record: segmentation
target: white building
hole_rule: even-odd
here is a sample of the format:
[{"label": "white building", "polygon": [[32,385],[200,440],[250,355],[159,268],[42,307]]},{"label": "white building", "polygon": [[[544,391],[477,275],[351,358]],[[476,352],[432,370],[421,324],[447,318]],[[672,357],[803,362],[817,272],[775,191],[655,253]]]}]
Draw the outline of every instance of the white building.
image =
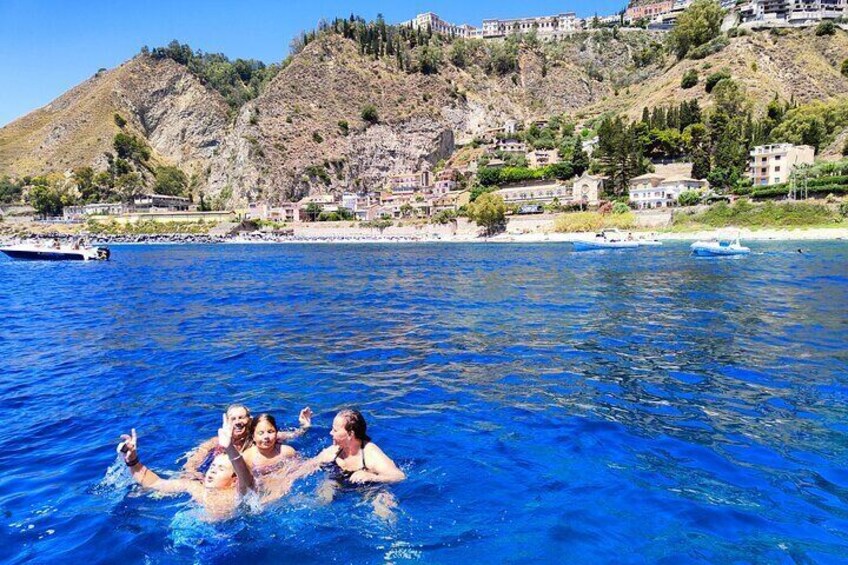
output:
[{"label": "white building", "polygon": [[583,29],[584,21],[576,17],[575,13],[563,13],[550,16],[504,19],[483,19],[482,36],[486,38],[504,37],[508,35],[536,32],[539,38],[543,40],[556,39],[563,36]]},{"label": "white building", "polygon": [[815,151],[813,147],[804,145],[796,146],[792,144],[782,143],[754,147],[750,153],[748,176],[754,186],[764,186],[783,183],[787,182],[792,171],[797,165],[812,165],[814,161],[814,155]]},{"label": "white building", "polygon": [[103,215],[110,215],[117,216],[123,214],[127,211],[125,206],[120,203],[94,203],[81,206],[65,206],[63,209],[63,217],[66,221],[81,220],[88,216]]},{"label": "white building", "polygon": [[661,175],[650,173],[629,180],[629,199],[636,209],[666,208],[676,206],[680,195],[685,192],[690,191],[702,192],[709,186],[707,181],[680,176],[666,178]]},{"label": "white building", "polygon": [[494,193],[501,196],[506,204],[523,205],[532,203],[549,204],[556,200],[562,204],[571,204],[582,203],[589,206],[598,205],[603,184],[603,178],[585,174],[570,183],[551,182],[542,184],[519,186],[499,189]]},{"label": "white building", "polygon": [[467,24],[457,25],[447,22],[438,17],[435,13],[427,12],[428,13],[418,14],[414,19],[404,22],[398,25],[411,27],[414,29],[431,30],[432,32],[451,37],[458,37],[469,38],[482,36],[482,31]]},{"label": "white building", "polygon": [[498,139],[495,144],[495,149],[498,151],[502,151],[506,153],[520,153],[522,154],[527,152],[527,147],[524,142],[514,139]]},{"label": "white building", "polygon": [[357,210],[359,198],[356,193],[348,192],[343,192],[342,197],[341,206],[355,213]]},{"label": "white building", "polygon": [[188,210],[190,203],[190,199],[183,197],[150,193],[152,194],[145,194],[135,197],[133,202],[136,209],[152,211],[184,211]]}]

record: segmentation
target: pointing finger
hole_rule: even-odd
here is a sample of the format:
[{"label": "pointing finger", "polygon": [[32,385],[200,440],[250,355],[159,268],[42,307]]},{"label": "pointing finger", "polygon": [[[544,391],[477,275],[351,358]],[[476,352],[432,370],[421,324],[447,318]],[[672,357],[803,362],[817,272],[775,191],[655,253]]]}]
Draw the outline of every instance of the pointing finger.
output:
[{"label": "pointing finger", "polygon": [[131,431],[132,440],[134,444],[137,443],[137,436],[135,428],[132,428]]}]

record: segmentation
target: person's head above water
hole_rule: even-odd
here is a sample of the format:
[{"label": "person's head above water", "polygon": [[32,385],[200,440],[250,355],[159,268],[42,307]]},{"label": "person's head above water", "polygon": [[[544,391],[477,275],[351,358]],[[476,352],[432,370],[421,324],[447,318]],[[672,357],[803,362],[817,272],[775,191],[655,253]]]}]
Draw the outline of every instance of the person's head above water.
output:
[{"label": "person's head above water", "polygon": [[253,420],[252,427],[252,442],[261,450],[273,449],[277,442],[277,437],[278,427],[274,417],[266,412],[258,416]]},{"label": "person's head above water", "polygon": [[334,419],[330,434],[335,444],[345,448],[352,442],[359,442],[362,446],[371,440],[367,433],[367,425],[363,416],[359,411],[351,409],[346,409],[339,412]]},{"label": "person's head above water", "polygon": [[250,429],[251,419],[250,410],[242,404],[231,404],[226,411],[227,418],[232,427],[232,436],[235,441],[240,441],[248,437]]},{"label": "person's head above water", "polygon": [[229,458],[226,454],[220,454],[215,457],[209,467],[204,476],[203,484],[206,488],[219,489],[226,489],[235,487],[237,479],[233,465]]}]

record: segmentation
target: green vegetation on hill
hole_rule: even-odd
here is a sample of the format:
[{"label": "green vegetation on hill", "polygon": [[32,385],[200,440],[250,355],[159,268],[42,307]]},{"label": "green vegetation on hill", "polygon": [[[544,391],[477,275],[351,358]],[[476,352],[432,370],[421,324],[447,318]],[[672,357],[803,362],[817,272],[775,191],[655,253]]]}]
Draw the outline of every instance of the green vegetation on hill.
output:
[{"label": "green vegetation on hill", "polygon": [[685,210],[676,211],[673,218],[674,228],[696,229],[700,228],[745,227],[757,228],[776,227],[805,227],[844,224],[846,220],[836,206],[803,202],[768,202],[757,204],[744,200],[740,200],[731,205],[719,203],[702,212],[693,212]]},{"label": "green vegetation on hill", "polygon": [[[681,13],[674,28],[668,35],[667,42],[669,49],[677,55],[678,59],[682,59],[688,55],[692,56],[694,51],[719,36],[723,15],[722,10],[718,2],[714,0],[696,0]],[[706,54],[698,52],[696,58],[704,58]]]},{"label": "green vegetation on hill", "polygon": [[817,101],[789,110],[779,125],[774,128],[771,136],[773,141],[812,145],[818,149],[832,142],[836,134],[848,126],[848,98],[841,98],[828,101]]},{"label": "green vegetation on hill", "polygon": [[206,53],[200,50],[194,51],[189,45],[173,40],[166,47],[142,48],[142,54],[158,59],[168,58],[185,66],[203,82],[220,93],[233,110],[259,95],[267,84],[287,63],[266,65],[259,60],[238,58],[232,61],[221,53]]},{"label": "green vegetation on hill", "polygon": [[20,181],[15,181],[4,175],[0,180],[0,204],[14,204],[19,202],[22,194],[23,185]]}]

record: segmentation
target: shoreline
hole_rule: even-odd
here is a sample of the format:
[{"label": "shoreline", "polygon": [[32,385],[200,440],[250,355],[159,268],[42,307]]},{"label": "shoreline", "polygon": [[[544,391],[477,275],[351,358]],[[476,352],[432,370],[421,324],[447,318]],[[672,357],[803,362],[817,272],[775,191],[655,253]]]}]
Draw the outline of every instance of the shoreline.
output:
[{"label": "shoreline", "polygon": [[[365,236],[361,235],[305,236],[285,236],[263,233],[250,233],[234,235],[181,234],[142,234],[101,236],[97,235],[87,236],[91,245],[180,245],[203,244],[321,244],[412,243],[564,243],[594,238],[595,232],[580,232],[564,233],[535,231],[527,233],[502,233],[489,237],[478,236],[473,234],[436,235],[424,234],[417,236],[383,235]],[[688,232],[658,231],[654,232],[634,231],[634,238],[641,239],[649,236],[661,241],[684,242],[716,238],[735,239],[738,234],[742,241],[833,241],[848,240],[848,227],[820,228],[785,229],[771,228],[753,230],[748,228],[723,228]],[[67,240],[77,237],[65,234],[40,234],[27,238],[14,238],[0,235],[0,244],[9,245],[26,241],[48,241],[54,239]]]}]

